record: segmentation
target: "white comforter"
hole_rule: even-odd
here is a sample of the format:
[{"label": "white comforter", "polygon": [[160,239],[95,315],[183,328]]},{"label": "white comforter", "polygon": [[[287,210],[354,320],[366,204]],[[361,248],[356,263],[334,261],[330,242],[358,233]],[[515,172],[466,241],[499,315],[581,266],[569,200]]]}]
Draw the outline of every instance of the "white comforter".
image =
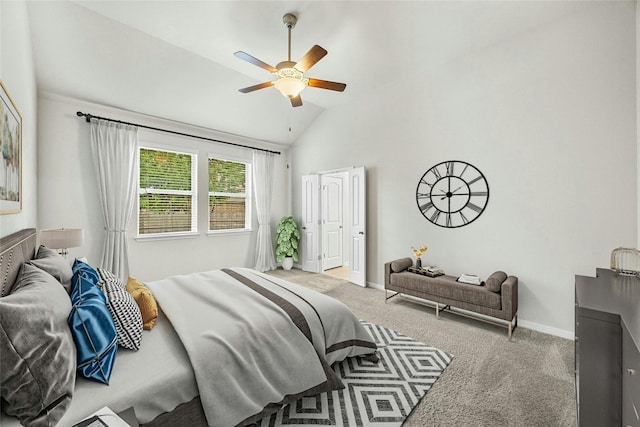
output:
[{"label": "white comforter", "polygon": [[236,268],[172,277],[147,284],[172,324],[187,351],[194,370],[203,407],[210,426],[232,426],[246,424],[276,410],[279,406],[304,396],[343,387],[328,365],[347,357],[375,352],[376,347],[368,333],[345,305],[327,296],[280,279],[248,269]]}]

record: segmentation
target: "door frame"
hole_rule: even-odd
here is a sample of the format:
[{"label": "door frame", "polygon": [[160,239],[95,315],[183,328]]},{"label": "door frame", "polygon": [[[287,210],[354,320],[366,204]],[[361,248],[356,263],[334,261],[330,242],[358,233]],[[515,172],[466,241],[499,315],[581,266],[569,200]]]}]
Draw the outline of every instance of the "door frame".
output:
[{"label": "door frame", "polygon": [[[349,222],[349,230],[342,234],[349,238],[348,247],[349,281],[364,287],[368,286],[366,282],[366,169],[362,167],[348,167],[344,168],[323,171],[302,175],[301,179],[303,184],[302,193],[303,224],[305,215],[315,221],[308,227],[303,225],[303,233],[306,238],[303,244],[303,249],[307,252],[303,256],[304,260],[310,257],[309,262],[302,262],[300,266],[302,270],[318,273],[323,273],[322,260],[319,259],[322,248],[322,226],[320,218],[321,213],[320,176],[348,172],[348,178],[346,183],[349,198],[348,203],[343,209],[349,212],[344,215],[344,223]],[[357,210],[359,215],[355,227],[350,223],[354,222],[352,216],[354,199],[352,190],[354,175],[356,175],[356,181],[360,186],[360,190],[356,196],[355,203],[361,208]],[[305,184],[305,180],[317,181],[317,186],[313,189],[308,188],[310,183]],[[311,195],[312,199],[308,200],[305,196],[307,192]],[[359,255],[359,260],[352,260],[355,254]],[[305,213],[311,208],[315,211]]]}]

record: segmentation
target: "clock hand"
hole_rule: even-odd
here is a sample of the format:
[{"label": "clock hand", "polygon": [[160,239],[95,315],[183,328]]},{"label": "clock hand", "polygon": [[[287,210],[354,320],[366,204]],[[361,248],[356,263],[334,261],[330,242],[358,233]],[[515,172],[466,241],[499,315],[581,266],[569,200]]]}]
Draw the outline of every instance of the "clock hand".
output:
[{"label": "clock hand", "polygon": [[[444,200],[446,198],[444,197],[449,197],[453,196],[455,192],[462,188],[462,184],[461,186],[452,191],[445,193],[444,190],[441,190],[444,195],[441,198],[440,196],[440,200]],[[459,194],[455,194],[456,196]]]}]

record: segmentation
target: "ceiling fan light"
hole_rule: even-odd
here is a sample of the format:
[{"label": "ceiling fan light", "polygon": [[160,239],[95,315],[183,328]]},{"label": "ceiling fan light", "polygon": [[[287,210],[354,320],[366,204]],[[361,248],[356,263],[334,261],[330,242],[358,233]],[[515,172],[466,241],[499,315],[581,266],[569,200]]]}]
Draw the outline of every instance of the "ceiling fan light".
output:
[{"label": "ceiling fan light", "polygon": [[284,97],[291,98],[297,97],[300,93],[308,84],[308,79],[305,79],[302,72],[293,67],[286,66],[293,63],[290,62],[278,64],[278,70],[273,73],[277,79],[274,83],[274,85],[282,94]]},{"label": "ceiling fan light", "polygon": [[284,77],[279,79],[274,82],[274,86],[279,90],[282,95],[288,98],[293,98],[299,95],[302,90],[306,87],[305,81],[292,77]]}]

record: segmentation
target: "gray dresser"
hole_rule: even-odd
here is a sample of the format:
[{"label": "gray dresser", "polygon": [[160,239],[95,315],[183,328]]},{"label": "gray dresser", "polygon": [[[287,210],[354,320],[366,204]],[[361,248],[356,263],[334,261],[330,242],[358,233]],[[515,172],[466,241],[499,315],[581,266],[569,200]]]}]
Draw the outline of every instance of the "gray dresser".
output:
[{"label": "gray dresser", "polygon": [[575,281],[575,336],[576,390],[578,410],[578,426],[583,427],[587,426],[602,427],[611,426],[620,427],[640,427],[640,279],[635,277],[621,276],[608,269],[597,269],[596,277],[576,276]]}]

